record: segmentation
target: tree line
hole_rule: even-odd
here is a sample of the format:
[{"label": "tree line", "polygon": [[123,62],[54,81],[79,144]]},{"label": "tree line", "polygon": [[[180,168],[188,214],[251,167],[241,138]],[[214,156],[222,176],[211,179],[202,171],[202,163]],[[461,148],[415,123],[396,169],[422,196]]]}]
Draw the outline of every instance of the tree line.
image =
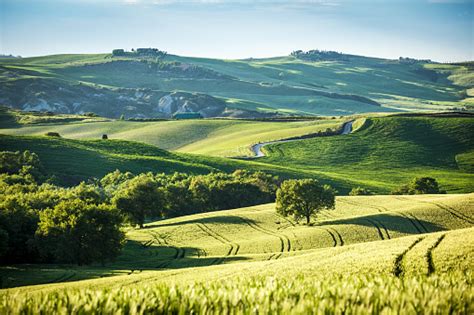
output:
[{"label": "tree line", "polygon": [[[193,175],[181,173],[168,174],[147,172],[138,175],[117,170],[97,179],[71,187],[62,187],[54,184],[52,178],[47,176],[37,155],[28,151],[20,152],[0,152],[0,238],[0,263],[75,263],[81,265],[97,262],[104,263],[117,257],[125,243],[124,224],[142,227],[149,220],[155,220],[211,211],[238,208],[276,201],[276,211],[285,216],[293,216],[296,221],[304,219],[309,226],[312,217],[317,217],[321,210],[335,208],[336,192],[332,187],[320,183],[314,179],[286,180],[282,182],[276,177],[262,172],[253,172],[238,170],[232,173],[212,173],[205,175]],[[419,177],[393,191],[393,194],[443,193],[435,179],[428,177]],[[371,195],[371,190],[355,186],[350,195]]]},{"label": "tree line", "polygon": [[123,227],[124,223],[142,227],[147,220],[167,218],[202,212],[243,207],[273,201],[279,184],[278,178],[261,172],[252,173],[244,170],[237,170],[231,174],[221,173],[213,173],[205,175],[146,173],[136,175],[129,172],[114,171],[99,179],[71,187],[55,186],[46,174],[36,153],[26,152],[0,152],[0,204],[0,262],[5,263],[23,263],[46,262],[89,264],[95,262],[104,263],[117,257],[125,242]]}]

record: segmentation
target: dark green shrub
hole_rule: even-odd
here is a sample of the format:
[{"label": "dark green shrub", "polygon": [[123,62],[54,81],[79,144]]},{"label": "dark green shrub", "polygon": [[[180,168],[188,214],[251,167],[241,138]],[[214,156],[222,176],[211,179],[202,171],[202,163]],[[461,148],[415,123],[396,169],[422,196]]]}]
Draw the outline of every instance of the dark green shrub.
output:
[{"label": "dark green shrub", "polygon": [[367,195],[373,195],[373,192],[366,188],[360,187],[355,187],[354,189],[353,187],[349,194],[350,196]]},{"label": "dark green shrub", "polygon": [[61,137],[59,133],[57,132],[48,132],[44,134],[46,135],[45,136],[53,137],[57,137],[59,138]]}]

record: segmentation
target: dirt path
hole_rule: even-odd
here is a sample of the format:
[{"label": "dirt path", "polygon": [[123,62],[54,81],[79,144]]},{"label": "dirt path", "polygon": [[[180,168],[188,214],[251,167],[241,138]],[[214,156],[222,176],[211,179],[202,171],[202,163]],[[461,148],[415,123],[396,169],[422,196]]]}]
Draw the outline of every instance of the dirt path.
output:
[{"label": "dirt path", "polygon": [[[308,135],[295,138],[278,140],[276,141],[264,142],[253,145],[251,148],[256,158],[260,157],[264,157],[265,155],[262,150],[263,147],[270,144],[282,143],[296,141],[311,138],[318,137],[318,134],[314,134],[313,136],[308,136]],[[349,121],[349,122],[344,123],[342,131],[339,135],[344,135],[349,134],[352,130],[352,125],[353,121]]]}]

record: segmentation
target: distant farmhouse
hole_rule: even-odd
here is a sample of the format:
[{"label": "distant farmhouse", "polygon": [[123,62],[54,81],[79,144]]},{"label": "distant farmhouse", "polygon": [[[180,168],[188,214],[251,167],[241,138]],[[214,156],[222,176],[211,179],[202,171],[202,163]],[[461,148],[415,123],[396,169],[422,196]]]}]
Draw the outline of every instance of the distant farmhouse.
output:
[{"label": "distant farmhouse", "polygon": [[175,113],[173,116],[174,119],[200,119],[204,117],[199,113],[197,112],[177,112],[179,113]]}]

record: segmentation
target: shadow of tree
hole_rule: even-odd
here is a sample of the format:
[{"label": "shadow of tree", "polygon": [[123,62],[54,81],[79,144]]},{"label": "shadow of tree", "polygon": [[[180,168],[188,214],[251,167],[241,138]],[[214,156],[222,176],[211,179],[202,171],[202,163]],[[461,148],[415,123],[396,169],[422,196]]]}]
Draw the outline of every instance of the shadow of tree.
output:
[{"label": "shadow of tree", "polygon": [[156,245],[144,246],[144,243],[129,240],[122,255],[118,257],[116,261],[107,263],[104,266],[96,264],[88,266],[82,266],[59,264],[18,265],[5,268],[0,267],[0,288],[18,287],[22,286],[57,283],[101,278],[119,275],[131,275],[147,271],[151,271],[168,270],[209,266],[248,260],[250,258],[234,255],[224,255],[208,256],[202,249],[194,247],[177,247],[169,245]]}]

